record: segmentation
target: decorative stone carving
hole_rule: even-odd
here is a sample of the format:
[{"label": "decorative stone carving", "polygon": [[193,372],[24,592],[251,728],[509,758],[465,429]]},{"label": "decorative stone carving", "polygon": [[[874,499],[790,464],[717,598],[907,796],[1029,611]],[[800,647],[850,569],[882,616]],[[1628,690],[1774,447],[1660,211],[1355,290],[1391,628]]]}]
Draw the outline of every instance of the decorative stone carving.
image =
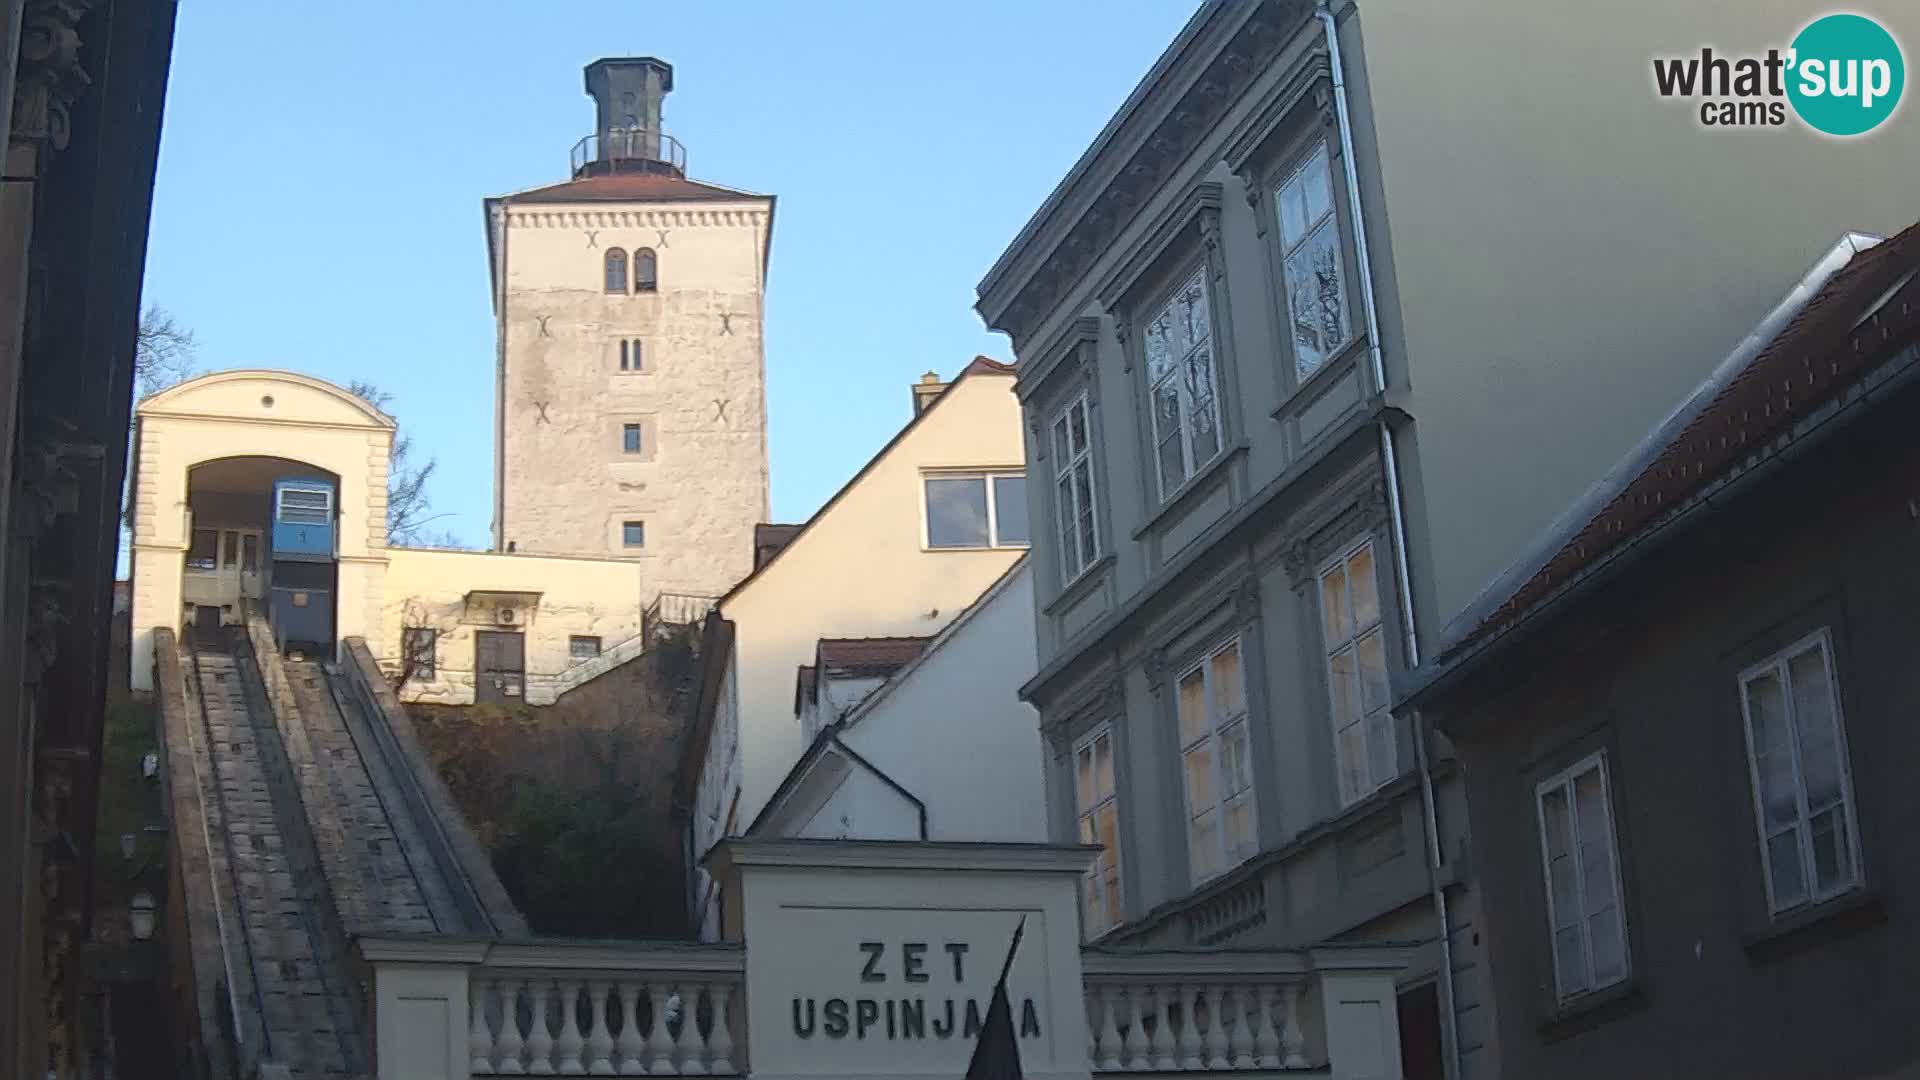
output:
[{"label": "decorative stone carving", "polygon": [[1165,650],[1157,648],[1148,654],[1142,664],[1142,670],[1148,682],[1150,692],[1157,698],[1163,695],[1169,672],[1169,663]]},{"label": "decorative stone carving", "polygon": [[1261,613],[1259,580],[1250,575],[1236,587],[1233,594],[1233,603],[1236,622],[1242,625],[1247,625],[1259,620]]},{"label": "decorative stone carving", "polygon": [[1207,207],[1202,209],[1198,217],[1198,223],[1204,251],[1204,257],[1213,279],[1218,282],[1224,275],[1225,261],[1221,248],[1220,215],[1217,207]]},{"label": "decorative stone carving", "polygon": [[80,63],[82,44],[77,28],[92,0],[29,0],[21,17],[20,44],[10,139],[14,143],[48,147],[56,151],[66,148],[71,134],[70,103],[91,82]]},{"label": "decorative stone carving", "polygon": [[1260,182],[1257,176],[1249,174],[1241,176],[1244,186],[1244,198],[1253,215],[1256,235],[1263,238],[1267,235],[1269,229],[1268,214],[1265,209],[1266,199],[1266,185]]},{"label": "decorative stone carving", "polygon": [[1290,580],[1296,587],[1305,582],[1313,568],[1312,549],[1306,538],[1302,537],[1291,542],[1286,548],[1282,558],[1284,568]]},{"label": "decorative stone carving", "polygon": [[1384,480],[1377,479],[1368,485],[1357,501],[1357,505],[1364,519],[1370,527],[1376,527],[1387,521],[1390,515],[1388,497]]}]

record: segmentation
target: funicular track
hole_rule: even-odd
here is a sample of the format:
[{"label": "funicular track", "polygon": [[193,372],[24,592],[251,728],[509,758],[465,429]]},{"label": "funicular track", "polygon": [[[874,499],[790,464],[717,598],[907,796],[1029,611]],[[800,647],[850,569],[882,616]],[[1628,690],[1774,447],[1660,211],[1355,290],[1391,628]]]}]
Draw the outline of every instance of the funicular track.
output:
[{"label": "funicular track", "polygon": [[195,631],[186,642],[190,664],[183,665],[195,729],[202,801],[223,922],[230,990],[236,1014],[237,1038],[258,1040],[248,1057],[281,1065],[294,1077],[339,1077],[365,1074],[365,1041],[358,1022],[358,986],[348,969],[346,939],[319,863],[297,786],[258,671],[243,636],[234,630]]}]

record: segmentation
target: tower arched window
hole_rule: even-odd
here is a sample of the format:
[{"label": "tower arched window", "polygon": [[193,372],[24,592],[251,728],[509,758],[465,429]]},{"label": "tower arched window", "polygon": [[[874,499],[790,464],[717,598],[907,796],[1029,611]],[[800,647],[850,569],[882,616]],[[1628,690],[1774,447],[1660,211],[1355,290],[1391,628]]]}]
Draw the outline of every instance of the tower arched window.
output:
[{"label": "tower arched window", "polygon": [[636,249],[634,256],[634,292],[654,292],[657,288],[657,261],[653,249]]},{"label": "tower arched window", "polygon": [[627,289],[627,255],[623,249],[613,248],[607,250],[604,260],[605,292],[624,294]]}]

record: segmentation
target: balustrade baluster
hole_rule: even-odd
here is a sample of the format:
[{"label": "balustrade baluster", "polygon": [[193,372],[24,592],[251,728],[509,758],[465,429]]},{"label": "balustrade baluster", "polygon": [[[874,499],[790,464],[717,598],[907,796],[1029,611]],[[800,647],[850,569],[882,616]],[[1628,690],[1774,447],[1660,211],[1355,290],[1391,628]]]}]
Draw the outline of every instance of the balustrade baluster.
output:
[{"label": "balustrade baluster", "polygon": [[470,1000],[471,1020],[469,1041],[470,1051],[469,1072],[475,1074],[490,1074],[494,1071],[492,1061],[494,1049],[493,1035],[486,1017],[486,1011],[494,993],[495,983],[492,979],[476,978],[470,983]]},{"label": "balustrade baluster", "polygon": [[1088,1040],[1087,1055],[1090,1069],[1098,1069],[1100,1057],[1100,1038],[1101,990],[1096,987],[1083,987],[1083,998],[1086,1011]]},{"label": "balustrade baluster", "polygon": [[732,991],[731,983],[717,982],[710,986],[712,1006],[712,1030],[709,1042],[711,1057],[710,1072],[717,1075],[731,1074],[737,1071],[731,1060],[733,1041],[730,1029],[729,1003]]},{"label": "balustrade baluster", "polygon": [[554,984],[552,980],[540,979],[528,982],[531,1008],[531,1023],[527,1041],[528,1073],[534,1075],[551,1075],[555,1073],[552,1054],[554,1042],[548,1023],[547,1011]]},{"label": "balustrade baluster", "polygon": [[1125,1068],[1135,1071],[1147,1071],[1151,1066],[1148,1038],[1145,1031],[1145,1018],[1147,1014],[1145,988],[1132,984],[1125,991],[1130,1020],[1122,1047]]},{"label": "balustrade baluster", "polygon": [[1198,1007],[1203,993],[1198,986],[1182,985],[1176,991],[1181,1004],[1182,1028],[1180,1039],[1181,1067],[1188,1070],[1197,1070],[1203,1067],[1201,1053],[1203,1044],[1198,1029]]},{"label": "balustrade baluster", "polygon": [[1304,1037],[1298,1020],[1300,987],[1292,982],[1282,987],[1282,1026],[1280,1032],[1282,1066],[1288,1068],[1303,1068],[1309,1066],[1304,1053]]},{"label": "balustrade baluster", "polygon": [[651,984],[648,988],[651,1011],[651,1021],[647,1043],[650,1061],[647,1072],[658,1076],[676,1072],[672,1058],[673,1043],[666,1019],[666,1010],[668,998],[667,988],[660,984]]},{"label": "balustrade baluster", "polygon": [[577,980],[560,980],[558,984],[561,1013],[561,1028],[556,1044],[557,1072],[561,1075],[585,1075],[582,1059],[584,1040],[579,1019],[579,997],[582,984]]},{"label": "balustrade baluster", "polygon": [[610,1028],[611,1012],[608,995],[610,986],[606,980],[591,980],[588,985],[592,1026],[587,1053],[588,1060],[587,1071],[593,1075],[613,1075],[615,1070],[611,1057],[613,1049],[613,1040]]},{"label": "balustrade baluster", "polygon": [[632,981],[622,981],[617,988],[622,1008],[622,1030],[618,1040],[619,1070],[620,1075],[644,1075],[647,1070],[643,1056],[647,1045],[644,1033],[640,1030],[639,1011],[640,984]]},{"label": "balustrade baluster", "polygon": [[681,983],[677,989],[681,1000],[682,1025],[678,1040],[682,1075],[703,1075],[707,1073],[705,1054],[706,1050],[699,1028],[697,1010],[701,987],[699,983]]},{"label": "balustrade baluster", "polygon": [[1120,991],[1116,988],[1109,986],[1095,990],[1101,1009],[1101,1021],[1097,1043],[1101,1052],[1095,1059],[1097,1069],[1116,1072],[1121,1066],[1121,1039],[1117,1026],[1117,1016]]},{"label": "balustrade baluster", "polygon": [[1255,1067],[1254,1054],[1254,1033],[1252,1029],[1252,1004],[1256,999],[1258,988],[1247,984],[1237,984],[1231,988],[1232,1000],[1231,1016],[1233,1025],[1229,1031],[1229,1051],[1231,1067],[1238,1070],[1250,1070]]},{"label": "balustrade baluster", "polygon": [[1262,984],[1252,988],[1255,1032],[1254,1045],[1254,1061],[1260,1069],[1274,1069],[1280,1066],[1280,1042],[1272,1020],[1274,989],[1271,985]]},{"label": "balustrade baluster", "polygon": [[501,1029],[496,1045],[496,1071],[501,1074],[520,1075],[526,1072],[523,1062],[524,1043],[521,1032],[518,1012],[519,996],[525,984],[522,980],[508,980],[501,983],[501,1008],[502,1012]]},{"label": "balustrade baluster", "polygon": [[1154,1067],[1160,1071],[1175,1071],[1179,1066],[1174,1054],[1175,1044],[1171,1020],[1172,1010],[1158,984],[1151,989],[1151,996],[1155,1027],[1152,1039],[1154,1054]]},{"label": "balustrade baluster", "polygon": [[1206,1039],[1207,1068],[1215,1070],[1231,1068],[1228,1039],[1227,1024],[1229,1017],[1227,1006],[1228,988],[1217,983],[1207,991],[1208,1012],[1207,1017],[1208,1027]]}]

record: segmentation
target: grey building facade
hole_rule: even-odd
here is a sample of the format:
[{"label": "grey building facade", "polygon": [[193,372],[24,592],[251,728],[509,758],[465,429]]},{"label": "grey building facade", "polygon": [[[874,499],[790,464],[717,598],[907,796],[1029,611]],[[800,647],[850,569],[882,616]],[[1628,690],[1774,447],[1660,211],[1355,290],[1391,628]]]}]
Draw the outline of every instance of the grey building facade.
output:
[{"label": "grey building facade", "polygon": [[1526,1076],[1920,1077],[1908,958],[1920,950],[1920,870],[1905,826],[1920,818],[1920,742],[1912,723],[1920,698],[1912,657],[1920,643],[1915,494],[1920,485],[1920,231],[1918,227],[1858,254],[1812,293],[1764,348],[1731,361],[1447,629],[1437,661],[1412,674],[1406,699],[1451,737],[1464,762],[1501,1050],[1508,1074]]},{"label": "grey building facade", "polygon": [[1038,674],[1021,689],[1043,716],[1055,838],[1092,840],[1107,849],[1085,888],[1089,934],[1117,944],[1257,945],[1342,940],[1423,942],[1401,986],[1408,1076],[1518,1076],[1499,1061],[1485,950],[1489,936],[1468,863],[1471,835],[1456,755],[1446,739],[1389,710],[1392,675],[1417,665],[1447,619],[1705,372],[1846,229],[1891,231],[1915,215],[1890,177],[1920,167],[1920,126],[1899,123],[1871,139],[1840,144],[1797,129],[1719,136],[1651,89],[1650,57],[1714,42],[1758,48],[1790,37],[1805,15],[1781,0],[1713,14],[1638,3],[1631,36],[1617,13],[1500,2],[1468,20],[1410,0],[1310,2],[1205,3],[980,284],[979,312],[1014,340],[1027,433],[1038,632]]}]

